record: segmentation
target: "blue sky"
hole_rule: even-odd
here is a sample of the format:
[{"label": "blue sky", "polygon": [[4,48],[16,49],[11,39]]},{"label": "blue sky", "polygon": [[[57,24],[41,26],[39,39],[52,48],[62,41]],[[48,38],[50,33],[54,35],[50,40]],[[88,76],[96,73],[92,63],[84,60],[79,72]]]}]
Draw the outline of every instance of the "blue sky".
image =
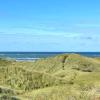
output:
[{"label": "blue sky", "polygon": [[100,0],[0,0],[0,51],[100,51]]}]

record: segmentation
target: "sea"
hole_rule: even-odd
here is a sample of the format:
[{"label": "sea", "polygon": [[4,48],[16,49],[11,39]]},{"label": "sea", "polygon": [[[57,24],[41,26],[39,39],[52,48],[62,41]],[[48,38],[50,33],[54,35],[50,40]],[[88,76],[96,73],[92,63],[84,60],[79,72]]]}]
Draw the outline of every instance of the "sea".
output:
[{"label": "sea", "polygon": [[84,56],[93,57],[100,57],[100,52],[0,52],[0,58],[8,58],[15,59],[17,61],[33,61],[41,58],[45,58],[55,56],[61,54],[69,54],[74,53],[79,54]]}]

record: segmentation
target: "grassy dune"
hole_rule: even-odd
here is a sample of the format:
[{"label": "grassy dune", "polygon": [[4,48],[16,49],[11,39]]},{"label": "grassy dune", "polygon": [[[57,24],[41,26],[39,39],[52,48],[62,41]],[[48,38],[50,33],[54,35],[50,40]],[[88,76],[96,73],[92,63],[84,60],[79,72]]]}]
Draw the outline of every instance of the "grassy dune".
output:
[{"label": "grassy dune", "polygon": [[4,59],[0,59],[0,100],[100,100],[100,58],[92,58],[81,56],[77,54],[62,54],[64,55],[59,55],[54,57],[50,57],[45,59],[40,59],[34,62],[17,62],[13,60]]}]

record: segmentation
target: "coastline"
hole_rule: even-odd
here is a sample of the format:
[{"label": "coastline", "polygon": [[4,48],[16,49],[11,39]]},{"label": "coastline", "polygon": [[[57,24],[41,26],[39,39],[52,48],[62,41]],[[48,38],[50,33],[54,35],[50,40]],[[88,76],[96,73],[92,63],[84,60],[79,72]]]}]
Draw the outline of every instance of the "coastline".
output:
[{"label": "coastline", "polygon": [[0,52],[0,58],[8,58],[15,59],[17,61],[32,61],[37,60],[42,58],[46,58],[56,56],[62,54],[80,54],[81,56],[92,57],[98,57],[96,58],[100,57],[100,52]]},{"label": "coastline", "polygon": [[[53,98],[53,100],[62,100],[60,99],[63,98],[63,100],[66,100],[66,98],[73,98],[77,100],[86,100],[84,99],[91,100],[91,98],[94,98],[94,94],[93,96],[94,93],[96,98],[100,92],[98,90],[98,94],[96,91],[100,88],[100,60],[98,59],[93,58],[79,55],[80,54],[61,54],[63,55],[59,55],[39,60],[35,61],[37,62],[31,61],[16,61],[4,59],[0,59],[0,99],[5,97],[10,99],[7,100],[11,100],[11,98],[15,97],[15,99],[26,100],[30,100],[29,98],[31,98],[31,100],[37,100],[39,97],[43,97],[44,99],[42,100],[48,100]],[[59,95],[61,98],[59,99]]]}]

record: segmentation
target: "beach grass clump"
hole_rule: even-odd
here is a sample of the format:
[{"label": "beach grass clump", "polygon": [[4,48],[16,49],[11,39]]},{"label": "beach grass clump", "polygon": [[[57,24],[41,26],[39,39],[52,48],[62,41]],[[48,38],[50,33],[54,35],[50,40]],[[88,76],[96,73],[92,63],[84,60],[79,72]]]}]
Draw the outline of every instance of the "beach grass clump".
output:
[{"label": "beach grass clump", "polygon": [[19,67],[10,66],[7,68],[6,66],[3,72],[2,70],[2,77],[3,81],[1,80],[2,81],[2,85],[4,84],[16,89],[21,89],[26,91],[40,88],[48,87],[56,85],[65,84],[70,83],[70,82],[64,79],[51,75],[47,73],[40,72],[27,70],[24,69]]}]

